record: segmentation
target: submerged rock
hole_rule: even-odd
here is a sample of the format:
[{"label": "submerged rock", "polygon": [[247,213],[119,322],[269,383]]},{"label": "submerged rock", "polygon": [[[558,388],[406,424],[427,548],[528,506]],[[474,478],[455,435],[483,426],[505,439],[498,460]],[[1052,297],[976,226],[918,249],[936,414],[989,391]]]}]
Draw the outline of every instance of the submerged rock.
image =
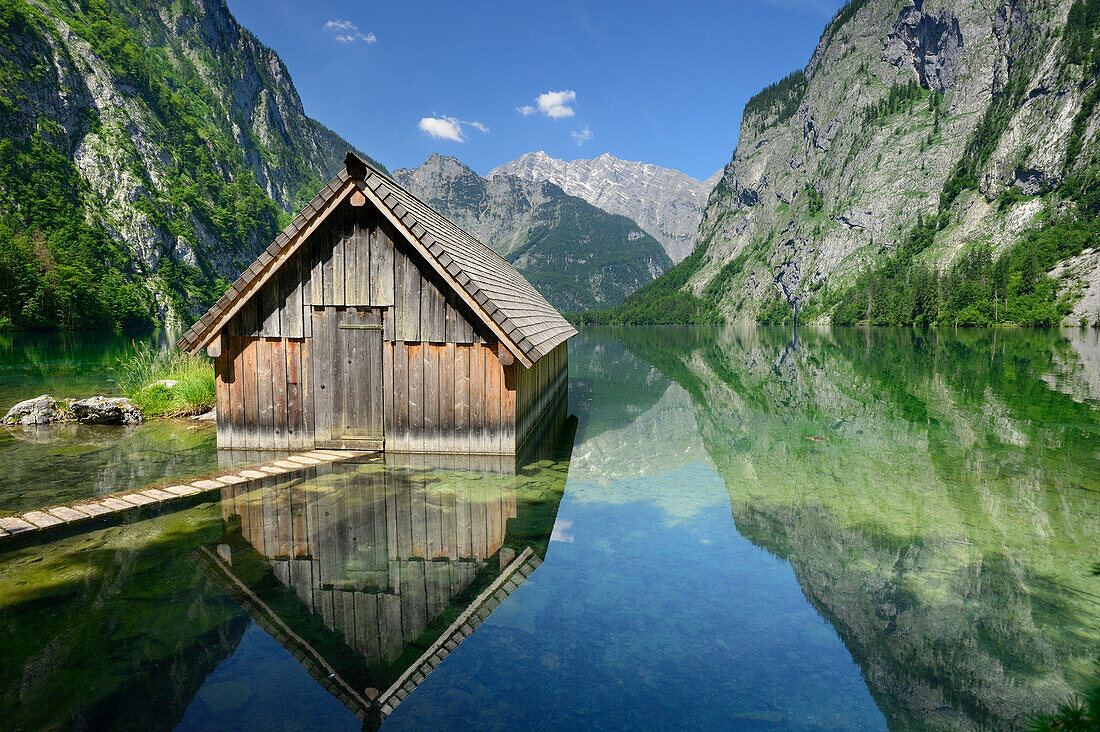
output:
[{"label": "submerged rock", "polygon": [[18,403],[7,412],[2,422],[8,425],[24,425],[29,426],[47,424],[63,421],[69,421],[73,419],[73,415],[61,405],[51,395],[41,395],[41,396]]},{"label": "submerged rock", "polygon": [[97,396],[70,402],[69,407],[79,422],[89,424],[142,424],[144,418],[140,408],[129,399],[122,397],[113,397]]},{"label": "submerged rock", "polygon": [[216,407],[204,413],[193,416],[191,420],[197,421],[212,422],[216,422]]}]

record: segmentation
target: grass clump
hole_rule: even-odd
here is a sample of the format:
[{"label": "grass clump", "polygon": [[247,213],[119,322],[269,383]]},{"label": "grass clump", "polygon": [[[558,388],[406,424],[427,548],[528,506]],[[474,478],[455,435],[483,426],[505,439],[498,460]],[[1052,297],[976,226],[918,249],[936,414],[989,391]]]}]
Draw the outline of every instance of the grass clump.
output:
[{"label": "grass clump", "polygon": [[114,382],[121,393],[135,402],[147,417],[158,416],[187,416],[209,411],[215,405],[215,378],[213,365],[208,358],[170,349],[161,349],[134,342],[133,355],[119,359],[112,370]]}]

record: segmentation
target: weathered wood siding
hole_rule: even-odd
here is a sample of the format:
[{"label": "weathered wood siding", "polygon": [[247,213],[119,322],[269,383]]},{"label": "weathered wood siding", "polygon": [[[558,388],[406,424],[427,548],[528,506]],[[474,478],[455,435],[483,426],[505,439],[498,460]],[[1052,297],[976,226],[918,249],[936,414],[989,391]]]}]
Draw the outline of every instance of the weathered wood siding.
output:
[{"label": "weathered wood siding", "polygon": [[515,452],[515,388],[508,373],[513,367],[502,367],[495,348],[479,344],[391,342],[383,344],[384,360],[391,363],[392,400],[387,402],[386,433],[386,450],[398,452],[474,453],[510,454]]},{"label": "weathered wood siding", "polygon": [[346,203],[340,205],[281,267],[277,274],[231,319],[226,330],[229,336],[302,338],[312,336],[312,309],[330,307],[386,307],[385,338],[389,340],[467,343],[486,342],[487,333],[463,302],[443,285],[411,246],[371,207],[354,207]]},{"label": "weathered wood siding", "polygon": [[219,448],[289,450],[312,446],[314,438],[310,400],[310,345],[309,339],[228,337],[221,356],[215,359],[217,412],[217,436]]},{"label": "weathered wood siding", "polygon": [[364,308],[314,307],[312,315],[313,392],[315,440],[319,446],[361,447],[365,449],[380,449],[383,436],[383,409],[382,310],[378,308]]},{"label": "weathered wood siding", "polygon": [[[387,451],[414,452],[514,454],[564,383],[567,347],[563,343],[528,370],[518,363],[502,366],[495,337],[375,209],[342,203],[229,323],[222,338],[223,355],[215,360],[217,372],[219,447],[239,449],[287,449],[339,442],[347,437],[383,437]],[[348,360],[340,349],[338,327],[366,318],[381,325],[381,346],[356,347]],[[343,404],[341,394],[354,392],[362,380],[373,388],[381,378],[382,435],[377,434],[376,424],[360,425],[362,415],[375,413],[376,405]],[[330,379],[357,385],[343,390],[331,388]],[[338,358],[341,371],[332,372]]]},{"label": "weathered wood siding", "polygon": [[515,385],[516,441],[516,450],[520,448],[546,414],[548,409],[557,401],[560,392],[565,389],[568,378],[568,366],[567,343],[562,343],[528,369],[517,363],[514,367],[516,371]]}]

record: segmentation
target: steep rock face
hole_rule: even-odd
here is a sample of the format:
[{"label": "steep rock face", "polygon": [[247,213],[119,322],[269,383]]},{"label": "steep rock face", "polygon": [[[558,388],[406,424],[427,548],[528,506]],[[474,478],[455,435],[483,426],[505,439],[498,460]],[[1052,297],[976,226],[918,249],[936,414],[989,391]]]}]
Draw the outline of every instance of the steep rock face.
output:
[{"label": "steep rock face", "polygon": [[530,181],[502,173],[486,180],[454,158],[434,154],[415,170],[398,169],[393,175],[397,181],[510,261],[560,310],[576,311],[617,305],[631,292],[672,266],[658,242],[627,217],[610,214],[546,181]]},{"label": "steep rock face", "polygon": [[[835,290],[851,283],[859,272],[895,253],[917,223],[941,215],[943,223],[922,259],[942,270],[973,242],[988,242],[996,254],[1039,225],[1039,212],[1061,205],[1042,196],[1066,177],[1069,139],[1088,86],[1082,66],[1067,63],[1062,37],[1071,1],[1016,0],[988,6],[963,0],[940,1],[853,0],[826,29],[807,67],[759,94],[746,107],[736,151],[709,200],[698,235],[707,257],[691,274],[685,289],[699,296],[716,280],[709,294],[726,320],[753,320],[768,303],[778,299],[796,310],[815,299],[824,285]],[[1096,111],[1083,125],[1085,146],[1073,170],[1095,161]],[[968,165],[975,173],[947,198],[947,209],[941,214],[941,191]],[[997,198],[1014,186],[1023,199],[998,203]]]},{"label": "steep rock face", "polygon": [[659,241],[671,260],[677,264],[690,253],[707,198],[718,178],[718,174],[702,182],[678,171],[639,162],[624,161],[606,153],[593,159],[559,160],[541,151],[523,155],[490,171],[489,178],[504,174],[532,181],[550,181],[571,195],[579,197],[606,211],[633,219],[646,231]]},{"label": "steep rock face", "polygon": [[[334,172],[350,144],[306,115],[286,68],[278,56],[237,23],[222,0],[194,0],[174,4],[103,2],[73,4],[52,0],[12,3],[4,18],[7,59],[0,67],[0,133],[11,145],[2,152],[18,161],[40,156],[42,150],[57,158],[53,167],[80,180],[77,191],[43,190],[15,190],[27,176],[23,172],[0,184],[8,195],[0,210],[12,229],[41,233],[46,238],[67,219],[83,221],[91,232],[102,232],[115,255],[105,268],[130,283],[154,319],[174,323],[188,322],[271,241],[288,214],[306,200]],[[54,196],[68,199],[52,220],[30,205]],[[79,309],[65,323],[79,328],[112,323],[82,322]],[[24,325],[51,327],[49,309]],[[64,265],[75,255],[57,248],[50,254]],[[19,324],[20,313],[0,313]]]}]

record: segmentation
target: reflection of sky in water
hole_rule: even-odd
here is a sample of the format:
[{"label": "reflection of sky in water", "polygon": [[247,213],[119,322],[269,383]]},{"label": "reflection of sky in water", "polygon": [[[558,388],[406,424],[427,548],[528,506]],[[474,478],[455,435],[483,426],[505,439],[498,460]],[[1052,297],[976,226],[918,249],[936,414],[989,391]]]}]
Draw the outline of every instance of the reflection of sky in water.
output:
[{"label": "reflection of sky in water", "polygon": [[[395,729],[636,727],[659,728],[710,726],[753,728],[765,723],[780,728],[886,727],[851,656],[829,624],[807,603],[789,565],[739,537],[731,519],[724,482],[710,469],[697,465],[633,482],[639,498],[630,502],[603,503],[575,498],[598,489],[571,478],[556,522],[571,541],[551,543],[546,562],[386,722]],[[690,506],[691,521],[672,521],[656,497],[678,484],[692,489],[679,497]]]},{"label": "reflection of sky in water", "polygon": [[[235,650],[206,679],[175,729],[179,732],[219,729],[248,731],[259,730],[358,730],[361,725],[337,700],[320,687],[295,658],[254,623],[247,628]],[[302,718],[301,710],[308,710],[308,719]]]}]

